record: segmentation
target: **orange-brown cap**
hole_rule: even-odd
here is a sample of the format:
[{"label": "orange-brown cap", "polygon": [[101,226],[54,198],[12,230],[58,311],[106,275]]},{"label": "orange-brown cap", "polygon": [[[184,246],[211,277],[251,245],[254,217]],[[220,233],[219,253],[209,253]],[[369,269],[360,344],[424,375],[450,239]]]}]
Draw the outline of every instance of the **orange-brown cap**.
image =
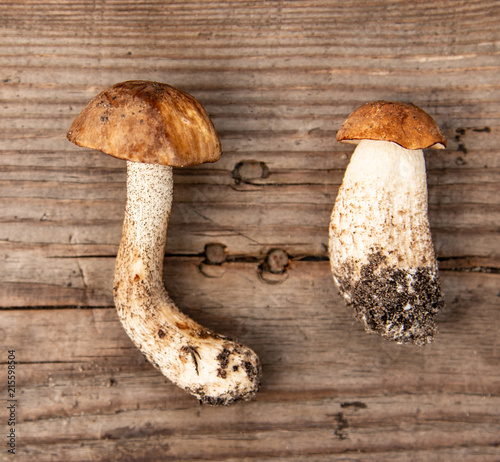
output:
[{"label": "orange-brown cap", "polygon": [[221,144],[215,129],[207,113],[198,101],[188,94],[166,84],[147,81],[129,81],[116,84],[102,92],[94,98],[73,122],[66,136],[70,141],[80,146],[100,150],[115,157],[131,161],[182,167],[217,161],[221,155]]},{"label": "orange-brown cap", "polygon": [[401,103],[397,102],[378,101],[364,104],[353,112],[345,121],[337,133],[337,141],[355,143],[364,139],[390,141],[398,144],[407,149],[412,150],[430,148],[446,148],[446,141],[432,117],[423,110],[412,104]]}]

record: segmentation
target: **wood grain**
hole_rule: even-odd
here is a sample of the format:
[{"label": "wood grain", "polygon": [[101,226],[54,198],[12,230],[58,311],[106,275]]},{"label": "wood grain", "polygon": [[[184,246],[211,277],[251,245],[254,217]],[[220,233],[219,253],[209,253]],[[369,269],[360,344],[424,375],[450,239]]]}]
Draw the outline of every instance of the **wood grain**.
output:
[{"label": "wood grain", "polygon": [[[266,461],[437,461],[498,462],[500,458],[500,346],[496,334],[500,329],[500,152],[500,30],[500,3],[496,0],[384,1],[287,0],[251,1],[140,0],[131,1],[4,0],[0,5],[0,329],[0,377],[7,377],[6,350],[16,349],[18,390],[18,461],[106,461],[207,460],[233,462]],[[165,257],[165,282],[174,300],[186,313],[211,328],[247,343],[259,353],[264,365],[262,389],[254,401],[229,408],[202,407],[156,372],[132,345],[114,313],[111,285],[125,202],[125,167],[122,161],[71,144],[64,137],[72,120],[95,94],[114,83],[132,78],[166,82],[193,94],[207,108],[221,137],[224,157],[215,164],[175,170],[174,202]],[[429,192],[429,213],[447,305],[438,320],[440,332],[434,344],[418,349],[401,347],[364,333],[342,302],[331,279],[326,250],[329,215],[353,148],[335,142],[336,131],[349,113],[364,102],[380,99],[413,102],[431,113],[449,141],[446,151],[426,151]],[[282,275],[264,275],[266,257],[274,248],[285,251],[290,263]],[[224,245],[225,263],[207,266],[206,245]],[[2,445],[0,460],[12,460]]]}]

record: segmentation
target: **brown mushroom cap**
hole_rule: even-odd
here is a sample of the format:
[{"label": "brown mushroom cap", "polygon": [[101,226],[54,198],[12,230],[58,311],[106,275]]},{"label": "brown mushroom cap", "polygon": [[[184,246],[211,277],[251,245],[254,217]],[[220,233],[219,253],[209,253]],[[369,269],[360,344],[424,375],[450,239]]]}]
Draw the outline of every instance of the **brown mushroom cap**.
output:
[{"label": "brown mushroom cap", "polygon": [[401,103],[397,102],[378,101],[364,104],[353,112],[345,121],[337,133],[337,141],[355,143],[364,139],[390,141],[398,144],[407,149],[412,150],[430,148],[446,148],[446,141],[432,117],[423,110],[412,104]]},{"label": "brown mushroom cap", "polygon": [[94,98],[73,122],[67,135],[70,141],[80,146],[100,150],[115,157],[131,161],[182,167],[217,161],[221,155],[221,144],[215,129],[207,113],[196,99],[184,92],[166,84],[147,81],[129,81],[116,84],[102,92]]}]

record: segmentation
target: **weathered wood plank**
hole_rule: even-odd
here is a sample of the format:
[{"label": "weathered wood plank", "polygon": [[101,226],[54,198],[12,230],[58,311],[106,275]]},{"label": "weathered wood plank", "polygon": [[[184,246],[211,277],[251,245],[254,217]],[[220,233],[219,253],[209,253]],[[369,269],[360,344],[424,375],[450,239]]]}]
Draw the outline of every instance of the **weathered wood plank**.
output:
[{"label": "weathered wood plank", "polygon": [[[448,305],[439,318],[440,329],[439,340],[425,348],[407,348],[380,341],[376,335],[366,335],[342,302],[332,281],[327,262],[292,262],[288,277],[281,284],[271,285],[262,282],[252,264],[234,263],[229,265],[220,280],[203,277],[195,264],[170,267],[165,281],[173,298],[183,310],[204,324],[230,336],[238,337],[255,346],[263,358],[264,365],[273,364],[265,380],[273,382],[282,374],[294,373],[288,370],[293,364],[301,369],[304,388],[322,389],[326,381],[352,388],[357,373],[369,382],[371,391],[384,387],[400,387],[401,383],[385,382],[384,369],[401,378],[409,390],[423,389],[427,386],[436,387],[460,371],[457,381],[448,383],[450,387],[472,387],[477,393],[492,391],[500,382],[497,372],[496,335],[499,275],[494,274],[442,272],[442,282]],[[71,367],[76,358],[90,362],[97,360],[110,368],[110,356],[129,357],[134,348],[122,330],[113,309],[81,310],[4,310],[0,312],[5,324],[12,326],[4,342],[18,345],[20,360],[37,363],[59,361]],[[293,383],[283,379],[283,389],[295,390]],[[322,379],[314,378],[314,369],[324,369]],[[419,375],[419,381],[405,377],[405,372]],[[53,335],[49,335],[44,326],[53,325]],[[474,299],[477,305],[472,313],[469,304]],[[142,356],[136,351],[133,362]],[[38,322],[28,322],[35,316]]]},{"label": "weathered wood plank", "polygon": [[[112,304],[111,295],[114,265],[120,231],[116,228],[115,244],[25,244],[0,242],[0,254],[2,261],[0,272],[3,282],[0,286],[0,307],[29,306],[103,306]],[[254,261],[248,270],[257,274],[269,251],[277,247],[288,251],[290,260],[294,264],[313,256],[327,261],[326,244],[323,236],[317,242],[317,250],[313,248],[314,238],[307,244],[271,240],[280,235],[276,227],[272,227],[268,238],[259,227],[247,227],[245,234],[239,236],[233,231],[226,233],[196,228],[193,234],[177,229],[169,234],[179,233],[184,245],[181,249],[188,253],[190,257],[176,256],[180,249],[172,249],[173,253],[165,259],[166,278],[178,279],[186,271],[197,270],[188,278],[195,278],[197,284],[203,284],[207,278],[197,269],[205,258],[204,244],[215,243],[226,246],[227,269],[239,268],[235,262],[250,259]],[[498,233],[476,233],[475,238],[464,242],[470,231],[463,230],[459,233],[437,233],[435,237],[437,253],[442,256],[442,269],[468,269],[477,271],[478,267],[498,268],[500,243]],[[303,239],[307,227],[293,227]],[[81,238],[82,233],[75,233],[75,239]],[[211,281],[213,283],[225,285],[222,281]],[[198,230],[197,238],[190,241]],[[185,246],[186,241],[192,242],[190,246]],[[49,227],[47,232],[52,233],[53,229]],[[169,243],[167,251],[172,247]]]},{"label": "weathered wood plank", "polygon": [[[187,227],[203,223],[221,229],[237,229],[239,223],[248,226],[260,225],[264,228],[280,221],[285,226],[301,222],[300,218],[320,230],[328,220],[338,187],[331,191],[318,187],[317,196],[323,195],[323,199],[315,200],[314,188],[307,188],[303,194],[300,188],[290,188],[291,195],[283,188],[273,191],[263,203],[257,200],[264,191],[257,190],[237,192],[232,188],[220,188],[200,187],[185,191],[184,197],[189,196],[188,200],[183,201],[182,193],[168,224]],[[56,199],[27,197],[29,198],[7,198],[0,201],[0,211],[4,223],[22,222],[34,226],[41,222],[45,224],[66,224],[67,228],[76,228],[81,224],[103,223],[119,220],[123,213],[125,197],[119,200]],[[449,192],[444,188],[432,195],[433,202],[429,204],[429,218],[433,226],[463,229],[470,227],[491,229],[498,221],[500,207],[494,202],[496,194],[494,186],[482,191],[480,187],[474,188],[475,193],[468,194],[466,190],[457,185],[457,200],[452,201]],[[245,212],[245,208],[249,203],[256,212],[251,217]],[[489,197],[485,202],[480,199],[489,193]],[[225,224],[221,218],[228,216]]]},{"label": "weathered wood plank", "polygon": [[[325,255],[329,217],[338,186],[278,183],[270,185],[176,185],[174,205],[169,227],[168,253],[199,254],[207,242],[214,239],[228,246],[232,254],[249,253],[266,253],[270,247],[281,246],[294,255]],[[35,251],[22,245],[54,244],[91,245],[96,248],[91,252],[98,257],[101,246],[117,246],[120,238],[125,196],[124,183],[105,183],[96,187],[65,182],[65,191],[61,192],[62,185],[55,182],[8,181],[0,183],[0,191],[4,197],[0,199],[1,221],[0,240],[5,241],[1,247],[3,253],[18,254],[23,247],[28,253]],[[499,247],[496,224],[499,220],[498,187],[493,181],[497,173],[490,170],[487,174],[473,173],[471,178],[463,174],[462,183],[436,185],[429,188],[430,219],[439,257],[447,259],[474,255],[497,259]],[[463,241],[466,232],[474,232],[476,239]],[[12,186],[21,186],[24,191],[17,195]],[[67,245],[68,256],[77,254]],[[253,214],[247,214],[250,206]],[[337,176],[340,183],[341,172]]]},{"label": "weathered wood plank", "polygon": [[[232,462],[269,461],[339,461],[498,462],[500,389],[498,350],[500,157],[499,10],[498,0],[394,1],[269,0],[263,1],[138,0],[134,1],[3,0],[0,6],[0,307],[0,343],[2,351],[15,347],[18,357],[18,461],[105,461],[208,460]],[[221,137],[224,156],[215,164],[175,171],[175,197],[167,247],[165,280],[175,302],[201,323],[253,345],[264,361],[263,387],[255,401],[226,409],[201,407],[152,368],[130,342],[117,320],[111,295],[112,276],[125,200],[125,169],[122,161],[71,145],[64,136],[72,120],[95,94],[117,81],[139,78],[167,82],[194,94],[208,110]],[[379,99],[412,101],[432,114],[448,139],[448,150],[426,152],[431,223],[448,307],[439,316],[440,332],[435,343],[421,349],[401,348],[364,333],[339,298],[325,258],[329,215],[353,147],[335,143],[335,133],[346,116],[361,103]],[[259,268],[271,248],[284,249],[291,261],[279,284],[268,284],[259,275]],[[216,242],[226,246],[227,262],[201,271],[205,245]],[[0,460],[13,459],[2,448]],[[3,359],[0,375],[7,376]]]},{"label": "weathered wood plank", "polygon": [[[191,279],[197,290],[174,283],[171,292],[180,305],[191,306],[195,299],[200,309],[185,309],[204,324],[244,340],[258,351],[264,366],[263,388],[254,402],[230,408],[199,407],[195,401],[165,379],[148,364],[126,336],[113,309],[19,310],[1,311],[2,325],[9,326],[8,337],[4,335],[2,349],[15,348],[18,362],[21,454],[49,461],[52,453],[64,460],[106,460],[118,441],[122,456],[137,460],[160,460],[151,452],[136,452],[149,445],[171,460],[231,460],[236,450],[241,456],[260,461],[279,457],[336,454],[360,450],[366,454],[425,458],[427,453],[458,454],[466,447],[465,460],[492,456],[499,443],[498,396],[500,385],[496,336],[499,275],[445,272],[441,275],[449,304],[440,317],[440,333],[436,342],[423,348],[401,347],[362,332],[333,289],[327,263],[293,263],[290,277],[280,285],[266,286],[248,272],[248,263],[228,270],[224,277],[238,278],[240,287],[225,281],[229,290],[221,292],[219,286]],[[254,299],[249,303],[245,286],[251,287]],[[293,299],[289,299],[290,288],[298,286]],[[181,277],[189,281],[195,268]],[[471,300],[476,304],[471,313]]]},{"label": "weathered wood plank", "polygon": [[[401,457],[411,457],[411,453],[426,452],[433,449],[450,449],[456,440],[466,443],[472,442],[474,446],[485,445],[485,454],[497,440],[491,433],[492,426],[487,424],[464,425],[460,423],[444,424],[434,424],[436,431],[432,431],[428,425],[411,422],[394,423],[383,427],[385,438],[376,442],[369,442],[363,445],[363,440],[371,438],[375,430],[354,424],[349,433],[358,443],[357,448],[346,438],[342,440],[344,434],[338,430],[339,413],[333,412],[327,422],[296,428],[292,423],[291,428],[282,424],[280,430],[262,429],[257,425],[253,425],[254,431],[243,434],[236,424],[231,431],[216,433],[195,433],[197,428],[190,430],[194,433],[177,434],[177,431],[156,423],[170,417],[167,413],[157,412],[156,420],[149,415],[146,421],[139,418],[133,427],[118,428],[107,432],[100,419],[90,423],[87,433],[101,434],[105,440],[97,444],[92,439],[86,444],[77,446],[71,442],[55,443],[56,454],[71,457],[72,449],[84,454],[91,460],[108,460],[113,457],[117,460],[205,460],[224,461],[233,457],[236,452],[241,456],[255,460],[266,460],[271,457],[280,457],[283,461],[291,454],[304,456],[323,454],[335,455],[353,451],[368,452],[375,456],[380,452],[385,453],[390,448]],[[65,423],[61,425],[49,426],[50,434],[55,434]],[[413,446],[418,446],[412,451],[397,451],[398,447]],[[143,444],[147,440],[154,441],[154,445]],[[329,407],[325,405],[324,410],[329,411]],[[342,435],[340,439],[335,433]]]}]

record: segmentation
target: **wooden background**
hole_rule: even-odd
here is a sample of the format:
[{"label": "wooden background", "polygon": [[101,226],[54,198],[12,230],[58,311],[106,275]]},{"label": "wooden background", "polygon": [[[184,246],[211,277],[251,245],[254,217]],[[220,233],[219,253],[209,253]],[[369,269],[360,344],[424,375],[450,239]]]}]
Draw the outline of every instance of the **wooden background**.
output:
[{"label": "wooden background", "polygon": [[[6,383],[7,349],[15,349],[17,360],[17,457],[9,456],[4,436],[0,460],[35,461],[324,461],[500,461],[500,77],[500,4],[499,0],[235,1],[134,1],[2,0],[0,8],[0,383]],[[112,301],[112,273],[119,240],[125,200],[125,163],[99,153],[71,145],[64,136],[72,120],[95,94],[114,83],[132,78],[167,82],[195,95],[210,113],[222,140],[224,158],[212,165],[175,171],[175,195],[165,262],[167,288],[181,309],[210,328],[245,342],[261,356],[264,372],[261,390],[254,401],[225,408],[204,407],[160,375],[133,346],[118,321]],[[343,304],[332,281],[326,251],[329,215],[353,147],[335,143],[335,133],[346,116],[361,103],[379,99],[411,101],[432,114],[449,140],[448,150],[427,152],[430,218],[447,304],[438,319],[440,331],[434,344],[420,348],[395,345],[364,332]],[[2,435],[8,432],[6,406],[1,405]]]}]

